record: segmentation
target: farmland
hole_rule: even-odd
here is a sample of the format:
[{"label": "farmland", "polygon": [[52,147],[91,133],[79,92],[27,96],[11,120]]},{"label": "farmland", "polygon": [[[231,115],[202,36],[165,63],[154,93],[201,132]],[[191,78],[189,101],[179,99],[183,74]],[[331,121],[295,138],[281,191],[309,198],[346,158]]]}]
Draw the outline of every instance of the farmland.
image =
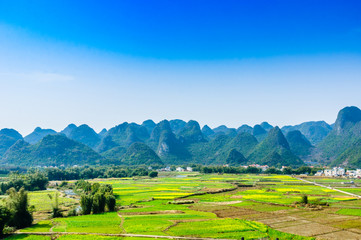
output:
[{"label": "farmland", "polygon": [[[35,216],[37,223],[31,227],[20,230],[25,235],[14,235],[7,239],[50,239],[50,236],[37,236],[30,233],[59,233],[58,239],[110,239],[121,236],[125,239],[131,234],[138,235],[174,236],[233,239],[258,239],[262,238],[271,239],[335,239],[341,236],[345,239],[359,239],[361,235],[361,200],[343,193],[330,189],[303,182],[295,178],[283,175],[250,175],[181,173],[176,175],[162,174],[157,178],[94,179],[90,181],[105,184],[111,184],[119,207],[118,211],[99,214],[61,218],[48,219],[43,215]],[[47,194],[52,191],[30,192],[30,203],[35,205],[36,211],[47,212],[51,206]],[[61,201],[67,209],[77,204],[77,200],[61,195]],[[359,194],[359,189],[356,181],[355,186],[349,188],[340,183],[344,190]],[[334,181],[338,184],[338,179],[320,179],[316,180],[322,183]],[[307,195],[308,204],[300,204],[303,195]],[[44,201],[49,204],[40,204]]]}]

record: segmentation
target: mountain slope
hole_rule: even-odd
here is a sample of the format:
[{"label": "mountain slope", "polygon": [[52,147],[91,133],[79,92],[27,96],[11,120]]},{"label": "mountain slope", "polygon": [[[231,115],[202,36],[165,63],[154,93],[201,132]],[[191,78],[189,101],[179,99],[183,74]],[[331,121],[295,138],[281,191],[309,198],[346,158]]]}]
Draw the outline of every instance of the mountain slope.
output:
[{"label": "mountain slope", "polygon": [[100,142],[100,138],[98,134],[91,128],[88,125],[84,124],[74,128],[70,131],[69,130],[68,137],[71,139],[77,141],[86,145],[94,149]]},{"label": "mountain slope", "polygon": [[46,135],[38,144],[31,145],[21,139],[9,149],[4,155],[1,161],[4,164],[27,166],[58,166],[63,165],[67,166],[88,164],[92,165],[101,163],[104,159],[89,147],[85,145],[72,140],[63,135],[60,134],[56,135]]},{"label": "mountain slope", "polygon": [[268,134],[266,138],[259,144],[256,147],[248,157],[248,161],[260,164],[274,163],[275,152],[282,158],[274,165],[281,166],[283,165],[288,166],[298,166],[303,164],[303,161],[291,152],[289,145],[286,139],[281,131],[278,127],[274,127],[276,128],[271,129]]},{"label": "mountain slope", "polygon": [[195,120],[190,120],[179,133],[178,136],[180,136],[184,142],[188,144],[193,143],[201,142],[205,142],[206,140],[202,132],[198,123],[199,122],[193,121]]},{"label": "mountain slope", "polygon": [[267,131],[267,132],[273,128],[274,127],[267,122],[262,122],[260,125],[263,129]]},{"label": "mountain slope", "polygon": [[243,125],[237,129],[238,134],[239,133],[242,132],[246,132],[251,134],[253,133],[253,129],[252,127],[245,124]]},{"label": "mountain slope", "polygon": [[154,164],[163,165],[163,163],[156,153],[149,147],[146,144],[142,143],[133,143],[128,149],[122,158],[122,164],[131,165],[150,165]]},{"label": "mountain slope", "polygon": [[331,166],[339,166],[355,168],[361,168],[361,138],[354,143],[347,149],[336,159],[331,163]]},{"label": "mountain slope", "polygon": [[226,159],[226,164],[229,164],[231,166],[241,166],[239,165],[244,164],[248,161],[247,160],[241,153],[234,149],[232,149],[229,153],[228,157]]},{"label": "mountain slope", "polygon": [[306,122],[298,125],[292,126],[286,126],[282,128],[282,131],[286,134],[291,131],[299,130],[310,142],[310,143],[314,145],[319,143],[331,132],[332,128],[330,125],[323,121],[313,121],[309,122]]},{"label": "mountain slope", "polygon": [[5,129],[0,130],[0,156],[1,156],[14,144],[19,140],[23,138],[22,137],[20,133],[13,129],[9,129],[5,128]]},{"label": "mountain slope", "polygon": [[346,107],[339,112],[333,129],[323,141],[319,145],[318,143],[318,147],[323,153],[323,158],[330,161],[336,159],[341,154],[349,148],[357,141],[361,138],[361,110],[356,107]]},{"label": "mountain slope", "polygon": [[260,142],[266,138],[267,136],[267,131],[263,129],[260,125],[255,125],[253,129],[253,133],[252,131],[253,137],[254,135],[259,142]]},{"label": "mountain slope", "polygon": [[310,155],[313,148],[314,148],[310,142],[307,139],[300,131],[296,130],[295,131],[291,131],[287,133],[286,138],[289,144],[291,151],[301,158],[305,158]]},{"label": "mountain slope", "polygon": [[44,138],[44,137],[48,135],[52,135],[57,134],[57,132],[51,129],[43,129],[39,127],[37,127],[32,133],[24,137],[24,140],[29,143],[32,144],[34,144],[38,142]]}]

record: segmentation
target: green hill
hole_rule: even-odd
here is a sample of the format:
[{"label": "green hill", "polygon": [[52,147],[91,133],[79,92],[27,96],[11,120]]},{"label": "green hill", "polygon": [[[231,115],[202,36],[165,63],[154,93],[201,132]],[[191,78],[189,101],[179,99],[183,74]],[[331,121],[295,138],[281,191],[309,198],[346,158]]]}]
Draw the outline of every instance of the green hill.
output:
[{"label": "green hill", "polygon": [[177,134],[175,135],[179,134],[180,131],[185,127],[187,123],[185,121],[178,119],[174,119],[169,121],[171,129],[172,129],[173,133]]},{"label": "green hill", "polygon": [[208,138],[212,138],[215,134],[215,133],[208,125],[204,125],[202,129],[202,132],[204,136]]},{"label": "green hill", "polygon": [[361,138],[361,110],[356,107],[346,107],[339,112],[333,129],[323,141],[319,143],[317,147],[321,150],[325,159],[331,161],[338,158],[342,153],[352,146],[357,141]]},{"label": "green hill", "polygon": [[206,140],[202,132],[198,123],[198,122],[191,120],[190,120],[179,133],[178,136],[187,144],[195,143],[200,142],[205,142]]},{"label": "green hill", "polygon": [[253,137],[254,135],[259,142],[260,142],[264,140],[267,136],[267,131],[263,129],[260,125],[255,125],[253,128],[253,133],[252,131]]},{"label": "green hill", "polygon": [[[129,123],[125,122],[112,128],[108,130],[104,137],[109,136],[111,137],[112,141],[116,143],[118,145],[123,147],[127,147],[134,143],[135,142],[144,142],[148,140],[149,138],[149,134],[147,128],[143,126],[133,123]],[[110,147],[105,147],[108,148]]]},{"label": "green hill", "polygon": [[307,139],[300,131],[296,130],[295,131],[291,131],[287,133],[286,138],[289,144],[291,151],[298,156],[302,158],[304,158],[310,155],[313,148],[314,148],[310,142]]},{"label": "green hill", "polygon": [[315,145],[319,143],[331,132],[332,128],[330,125],[323,121],[313,121],[309,122],[306,122],[298,125],[292,126],[286,126],[282,128],[282,131],[286,134],[291,131],[299,130],[310,142],[311,144]]},{"label": "green hill", "polygon": [[73,124],[70,124],[59,133],[61,133],[67,136],[68,138],[70,134],[70,133],[78,127],[76,125],[72,123]]},{"label": "green hill", "polygon": [[232,149],[229,153],[228,157],[227,157],[225,162],[231,166],[240,166],[241,164],[245,164],[247,163],[247,159],[239,152],[235,149]]},{"label": "green hill", "polygon": [[5,128],[5,129],[0,130],[0,156],[1,156],[14,144],[19,140],[23,138],[22,137],[20,133],[13,129],[9,129]]},{"label": "green hill", "polygon": [[5,164],[21,166],[59,166],[63,165],[67,166],[78,165],[84,165],[86,164],[93,165],[101,163],[104,159],[89,147],[81,143],[72,140],[63,135],[59,134],[57,135],[46,135],[38,144],[31,145],[22,140],[18,140],[13,146],[8,149],[1,160],[2,164]]},{"label": "green hill", "polygon": [[249,133],[251,134],[253,133],[253,129],[252,127],[245,124],[243,125],[237,129],[237,131],[238,133],[243,132]]},{"label": "green hill", "polygon": [[127,149],[123,147],[117,146],[114,147],[106,151],[101,153],[101,157],[102,156],[107,159],[107,163],[109,164],[113,164],[117,165],[121,164],[121,160],[122,160],[124,154],[126,153]]},{"label": "green hill", "polygon": [[[303,161],[291,152],[289,145],[281,130],[277,126],[276,128],[271,129],[268,134],[266,138],[260,143],[256,147],[248,157],[249,162],[260,164],[272,163],[272,166],[298,166],[304,164]],[[282,158],[275,162],[274,160],[277,155],[273,154],[276,153]]]},{"label": "green hill", "polygon": [[156,125],[154,121],[149,119],[145,121],[141,124],[141,125],[147,129],[147,131],[149,134],[150,135],[153,130],[154,129]]},{"label": "green hill", "polygon": [[29,143],[32,144],[34,144],[38,142],[44,138],[44,137],[48,135],[52,135],[57,134],[57,132],[51,129],[43,129],[39,127],[37,127],[32,133],[24,137],[24,140]]},{"label": "green hill", "polygon": [[77,127],[76,127],[69,132],[67,136],[71,139],[77,141],[86,145],[94,149],[95,149],[100,142],[100,138],[98,134],[91,128],[88,125],[84,124]]},{"label": "green hill", "polygon": [[273,128],[274,127],[267,122],[262,122],[260,125],[263,129],[267,131],[267,132]]},{"label": "green hill", "polygon": [[354,143],[347,149],[336,159],[333,161],[331,165],[334,166],[341,166],[355,168],[361,168],[361,138]]},{"label": "green hill", "polygon": [[163,163],[156,153],[149,147],[146,144],[142,143],[133,143],[127,150],[125,154],[123,155],[122,160],[122,164],[131,165],[150,165],[154,164],[163,165]]},{"label": "green hill", "polygon": [[222,126],[218,126],[218,127],[213,129],[213,130],[217,135],[221,134],[228,135],[232,136],[232,137],[237,135],[237,133],[236,129],[232,128],[229,128],[224,125],[220,125]]}]

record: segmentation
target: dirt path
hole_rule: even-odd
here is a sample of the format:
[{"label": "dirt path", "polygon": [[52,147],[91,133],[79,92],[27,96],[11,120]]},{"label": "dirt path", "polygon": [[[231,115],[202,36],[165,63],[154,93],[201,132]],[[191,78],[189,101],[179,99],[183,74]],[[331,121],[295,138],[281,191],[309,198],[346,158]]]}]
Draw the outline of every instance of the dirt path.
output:
[{"label": "dirt path", "polygon": [[347,192],[331,187],[330,187],[320,184],[313,182],[300,178],[294,177],[295,178],[301,181],[312,184],[318,186],[326,188],[340,192],[354,197],[361,199],[361,196],[359,195]]},{"label": "dirt path", "polygon": [[126,234],[127,232],[124,227],[124,218],[119,212],[118,215],[119,216],[121,220],[120,227],[121,228],[123,233]]},{"label": "dirt path", "polygon": [[152,235],[132,234],[115,234],[95,233],[91,233],[71,232],[16,232],[13,234],[18,235],[38,235],[43,236],[64,235],[93,235],[104,236],[125,237],[131,237],[150,238],[154,238],[171,239],[175,239],[194,240],[232,240],[230,239],[222,239],[206,238],[188,237],[172,236]]}]

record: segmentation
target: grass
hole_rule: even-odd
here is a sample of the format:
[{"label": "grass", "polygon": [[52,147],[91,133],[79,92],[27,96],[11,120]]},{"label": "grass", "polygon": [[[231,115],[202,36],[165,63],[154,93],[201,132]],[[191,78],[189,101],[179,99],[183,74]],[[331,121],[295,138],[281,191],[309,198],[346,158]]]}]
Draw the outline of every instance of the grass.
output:
[{"label": "grass", "polygon": [[338,214],[345,215],[356,216],[360,216],[361,218],[361,209],[341,209],[336,212]]},{"label": "grass", "polygon": [[[356,200],[348,195],[303,182],[286,175],[257,175],[245,174],[241,175],[223,174],[202,174],[193,173],[180,178],[175,175],[161,175],[156,179],[142,178],[133,178],[98,180],[93,180],[102,183],[111,184],[117,199],[117,204],[125,207],[119,211],[120,216],[116,212],[93,215],[80,216],[41,221],[37,224],[22,231],[43,232],[70,232],[90,233],[90,235],[61,235],[58,239],[113,239],[113,237],[91,235],[96,233],[132,233],[136,234],[186,236],[237,239],[244,237],[248,239],[261,238],[278,239],[311,239],[304,237],[280,232],[256,221],[247,221],[257,219],[261,220],[281,216],[291,216],[296,213],[308,217],[311,212],[316,217],[323,214],[334,213],[353,216],[361,216],[361,200]],[[294,208],[294,202],[299,201],[305,193],[310,202],[330,203],[325,210],[314,212],[303,207],[299,208]],[[38,209],[48,209],[52,205],[42,204],[50,191],[31,192],[30,197]],[[243,187],[233,191],[213,194],[205,192],[231,188],[238,184],[250,185],[255,187]],[[195,203],[181,205],[169,204],[167,203],[183,196],[187,196],[184,200],[191,200]],[[353,222],[347,225],[345,220],[340,226],[358,226],[358,222]],[[73,200],[64,199],[64,204],[73,204]],[[195,193],[203,193],[200,195],[189,196]],[[351,189],[356,192],[359,189]],[[185,172],[178,175],[185,175]]]},{"label": "grass", "polygon": [[[246,239],[250,239],[269,238],[273,239],[277,238],[284,239],[296,239],[299,237],[291,234],[283,233],[276,231],[270,231],[269,227],[261,223],[256,222],[237,219],[219,219],[203,221],[193,222],[183,222],[170,229],[167,233],[171,235],[178,236],[203,237],[205,238],[210,237],[234,239],[239,239],[243,237]],[[298,238],[301,239],[314,239],[312,238]]]},{"label": "grass", "polygon": [[99,214],[79,216],[63,218],[54,219],[54,223],[53,232],[75,232],[96,233],[122,233],[122,229],[120,227],[121,220],[120,219],[116,212],[111,212],[109,213]]},{"label": "grass", "polygon": [[30,235],[24,235],[20,234],[22,235],[13,235],[6,238],[6,240],[51,240],[51,237],[50,236],[46,236]]}]

